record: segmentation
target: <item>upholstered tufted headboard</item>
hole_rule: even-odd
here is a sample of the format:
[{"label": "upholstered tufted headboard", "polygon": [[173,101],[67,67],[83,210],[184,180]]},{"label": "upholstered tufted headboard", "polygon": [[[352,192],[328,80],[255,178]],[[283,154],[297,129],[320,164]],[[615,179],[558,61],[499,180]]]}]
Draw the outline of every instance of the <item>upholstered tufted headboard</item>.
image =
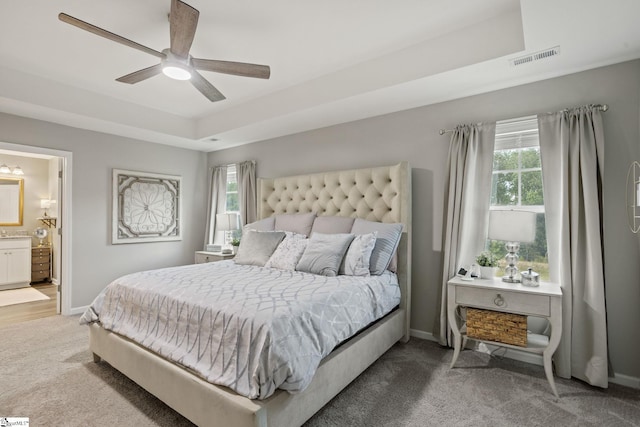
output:
[{"label": "upholstered tufted headboard", "polygon": [[258,218],[262,219],[273,215],[314,212],[318,215],[344,216],[389,223],[403,223],[403,234],[398,250],[398,273],[402,294],[400,308],[406,310],[406,340],[408,338],[411,286],[411,173],[408,162],[402,162],[397,165],[362,169],[319,173],[279,178],[259,178],[258,183]]}]

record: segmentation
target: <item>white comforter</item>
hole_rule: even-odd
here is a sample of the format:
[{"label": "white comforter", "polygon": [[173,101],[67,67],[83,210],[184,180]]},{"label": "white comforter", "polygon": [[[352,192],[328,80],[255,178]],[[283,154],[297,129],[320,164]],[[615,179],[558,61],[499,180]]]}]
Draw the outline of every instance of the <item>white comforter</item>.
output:
[{"label": "white comforter", "polygon": [[396,275],[388,272],[381,276],[363,277],[342,276],[332,277],[235,264],[232,260],[134,273],[121,277],[107,286],[81,318],[81,323],[100,322],[104,328],[125,336],[168,359],[191,369],[211,383],[224,385],[249,398],[265,399],[278,388],[296,392],[304,390],[310,382],[322,358],[329,354],[338,344],[389,312],[400,303],[400,294]]}]

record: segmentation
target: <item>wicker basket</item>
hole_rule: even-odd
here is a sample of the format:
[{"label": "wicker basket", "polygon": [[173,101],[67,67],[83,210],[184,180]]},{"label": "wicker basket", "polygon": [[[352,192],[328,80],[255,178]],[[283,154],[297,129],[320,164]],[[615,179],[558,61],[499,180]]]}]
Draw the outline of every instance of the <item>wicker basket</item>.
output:
[{"label": "wicker basket", "polygon": [[514,345],[523,347],[527,347],[527,317],[523,315],[513,314],[480,309],[467,308],[467,317],[466,324],[468,337]]}]

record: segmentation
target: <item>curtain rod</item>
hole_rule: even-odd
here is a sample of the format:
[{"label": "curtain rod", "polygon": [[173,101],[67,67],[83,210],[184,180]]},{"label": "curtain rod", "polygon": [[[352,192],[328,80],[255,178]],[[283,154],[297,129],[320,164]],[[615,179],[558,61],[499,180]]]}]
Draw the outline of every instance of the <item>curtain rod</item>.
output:
[{"label": "curtain rod", "polygon": [[[217,165],[211,166],[207,169],[211,170],[217,167],[228,167],[228,166],[236,164],[245,162],[246,161],[242,161],[238,162],[235,162]],[[256,164],[256,160],[245,160],[250,162],[255,165]]]},{"label": "curtain rod", "polygon": [[[608,104],[589,104],[586,106],[590,106],[596,108],[601,111],[604,112],[608,111],[609,107]],[[452,129],[440,129],[439,131],[439,135],[443,135],[446,133],[454,132],[454,130]],[[579,108],[581,107],[575,107],[571,108],[567,108],[559,111],[566,112],[567,112],[571,110],[572,109]],[[547,114],[551,114],[555,112],[553,112],[547,112]]]}]

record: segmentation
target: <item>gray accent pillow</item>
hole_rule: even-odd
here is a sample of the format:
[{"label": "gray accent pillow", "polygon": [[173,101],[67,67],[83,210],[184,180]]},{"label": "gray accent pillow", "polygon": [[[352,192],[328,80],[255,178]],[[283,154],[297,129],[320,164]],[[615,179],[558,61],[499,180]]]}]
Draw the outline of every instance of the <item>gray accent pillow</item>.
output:
[{"label": "gray accent pillow", "polygon": [[296,270],[326,276],[336,276],[340,267],[343,258],[351,242],[354,238],[354,234],[330,234],[314,233],[311,237],[303,254],[296,267]]},{"label": "gray accent pillow", "polygon": [[372,275],[381,275],[388,267],[400,241],[403,227],[402,223],[382,223],[369,221],[357,218],[354,222],[352,229],[353,234],[358,235],[371,233],[377,230],[376,242],[370,260],[370,271]]},{"label": "gray accent pillow", "polygon": [[354,218],[337,216],[318,216],[313,223],[311,233],[335,234],[340,233],[350,233],[354,222]]},{"label": "gray accent pillow", "polygon": [[297,214],[280,214],[275,216],[275,230],[290,231],[301,234],[306,236],[310,235],[312,226],[317,214],[313,213]]},{"label": "gray accent pillow", "polygon": [[246,230],[244,234],[234,260],[237,264],[263,266],[268,261],[280,242],[285,238],[285,232],[267,231]]},{"label": "gray accent pillow", "polygon": [[275,217],[269,217],[254,222],[249,224],[246,224],[243,228],[243,233],[245,229],[246,230],[270,231],[275,231]]}]

